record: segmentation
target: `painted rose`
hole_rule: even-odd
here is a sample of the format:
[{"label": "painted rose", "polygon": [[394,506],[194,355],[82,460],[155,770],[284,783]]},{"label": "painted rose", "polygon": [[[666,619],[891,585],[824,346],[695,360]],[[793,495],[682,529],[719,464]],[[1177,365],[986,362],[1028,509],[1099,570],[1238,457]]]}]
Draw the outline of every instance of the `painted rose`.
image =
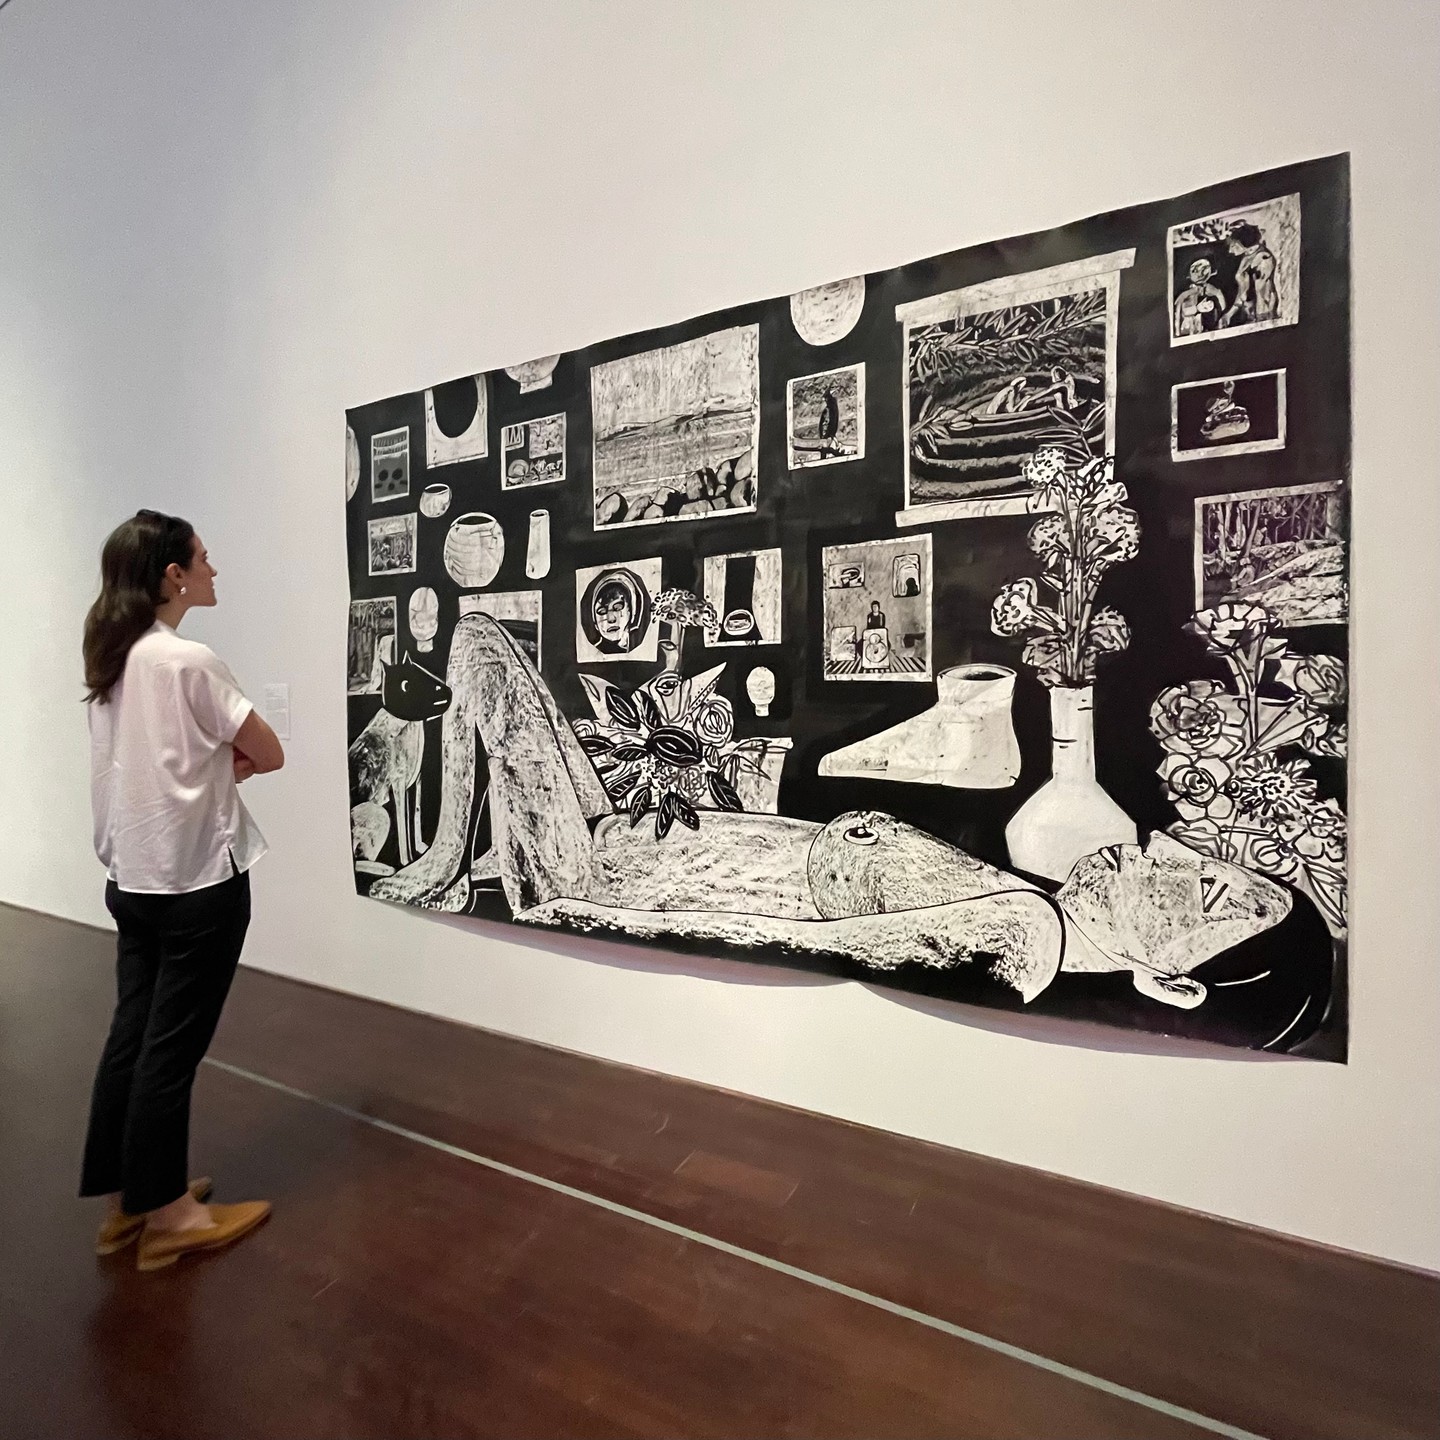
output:
[{"label": "painted rose", "polygon": [[1276,832],[1303,860],[1328,862],[1337,865],[1344,864],[1348,838],[1346,817],[1335,800],[1326,799],[1308,807],[1294,816],[1283,819],[1277,823]]},{"label": "painted rose", "polygon": [[1312,655],[1298,658],[1295,664],[1293,676],[1294,688],[1318,705],[1335,706],[1344,704],[1346,697],[1346,668],[1343,662],[1329,655]]},{"label": "painted rose", "polygon": [[1163,691],[1153,704],[1150,714],[1151,729],[1167,750],[1186,755],[1209,755],[1224,759],[1236,755],[1246,744],[1245,714],[1237,698],[1215,680],[1193,680]]},{"label": "painted rose", "polygon": [[1208,647],[1220,654],[1249,649],[1272,632],[1276,623],[1268,611],[1261,606],[1247,603],[1225,602],[1218,606],[1197,612],[1184,628],[1204,641]]},{"label": "painted rose", "polygon": [[1252,839],[1250,853],[1253,864],[1264,872],[1281,879],[1289,879],[1295,876],[1300,868],[1300,860],[1293,847],[1277,833],[1271,832]]},{"label": "painted rose", "polygon": [[1224,821],[1234,814],[1235,803],[1224,790],[1233,776],[1226,761],[1214,757],[1173,754],[1166,757],[1158,771],[1167,786],[1167,794],[1183,817],[1192,820],[1206,818],[1216,821]]},{"label": "painted rose", "polygon": [[702,744],[717,745],[723,744],[731,738],[734,728],[733,711],[728,699],[711,693],[698,702],[691,715],[691,727]]}]

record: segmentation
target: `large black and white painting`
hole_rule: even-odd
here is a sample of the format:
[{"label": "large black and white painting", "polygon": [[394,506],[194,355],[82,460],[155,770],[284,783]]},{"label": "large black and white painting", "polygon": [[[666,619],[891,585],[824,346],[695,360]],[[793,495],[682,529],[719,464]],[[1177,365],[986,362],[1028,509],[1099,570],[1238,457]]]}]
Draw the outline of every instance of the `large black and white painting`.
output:
[{"label": "large black and white painting", "polygon": [[1238,207],[1172,227],[1167,236],[1172,345],[1217,340],[1297,323],[1300,303],[1301,208],[1299,194],[1289,194],[1255,205]]},{"label": "large black and white painting", "polygon": [[344,461],[351,596],[347,640],[349,847],[357,891],[381,902],[845,977],[928,996],[959,1020],[974,1006],[1003,1010],[1019,1033],[1053,1039],[1055,1019],[1342,1061],[1347,1053],[1350,352],[1348,161],[1335,156],[844,280],[377,400],[348,411]]},{"label": "large black and white painting", "polygon": [[1043,447],[1058,447],[1077,459],[1103,455],[1113,450],[1116,341],[1121,273],[1134,262],[1133,249],[1024,274],[1007,276],[896,307],[896,318],[903,324],[906,373],[902,401],[907,435],[905,513],[901,523],[922,524],[934,519],[1025,513],[1035,507],[1035,486],[1025,475],[1024,461]]},{"label": "large black and white painting", "polygon": [[760,428],[758,327],[751,325],[720,330],[697,339],[616,360],[593,368],[590,378],[593,443],[593,487],[596,529],[712,517],[718,513],[755,510],[758,489],[756,467]]}]

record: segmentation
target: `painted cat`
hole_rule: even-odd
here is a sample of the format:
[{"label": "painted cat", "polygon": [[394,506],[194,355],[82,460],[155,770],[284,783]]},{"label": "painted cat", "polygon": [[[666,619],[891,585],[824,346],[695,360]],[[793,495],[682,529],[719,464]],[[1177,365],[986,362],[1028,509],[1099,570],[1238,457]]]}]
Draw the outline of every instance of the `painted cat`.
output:
[{"label": "painted cat", "polygon": [[416,857],[419,822],[419,775],[424,752],[424,721],[442,715],[451,705],[452,691],[443,681],[415,663],[407,652],[399,663],[380,662],[383,673],[381,691],[382,707],[349,748],[352,791],[375,805],[393,804],[400,862],[405,867]]}]

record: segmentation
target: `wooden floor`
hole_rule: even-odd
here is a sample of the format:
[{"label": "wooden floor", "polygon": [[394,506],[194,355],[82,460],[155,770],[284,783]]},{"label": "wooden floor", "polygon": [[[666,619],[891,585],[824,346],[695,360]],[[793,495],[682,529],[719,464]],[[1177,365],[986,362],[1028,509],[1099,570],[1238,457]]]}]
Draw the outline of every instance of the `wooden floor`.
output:
[{"label": "wooden floor", "polygon": [[[892,1436],[1153,1437],[1250,1434],[1376,1439],[1440,1434],[1440,1279],[1026,1170],[242,970],[214,1049],[196,1087],[194,1166],[219,1178],[218,1199],[273,1198],[273,1221],[232,1252],[139,1276],[131,1254],[98,1261],[89,1250],[96,1211],[72,1199],[88,1086],[110,1007],[109,937],[85,928],[0,906],[0,1436],[11,1437]],[[494,1167],[497,1163],[585,1193],[572,1196]]]}]

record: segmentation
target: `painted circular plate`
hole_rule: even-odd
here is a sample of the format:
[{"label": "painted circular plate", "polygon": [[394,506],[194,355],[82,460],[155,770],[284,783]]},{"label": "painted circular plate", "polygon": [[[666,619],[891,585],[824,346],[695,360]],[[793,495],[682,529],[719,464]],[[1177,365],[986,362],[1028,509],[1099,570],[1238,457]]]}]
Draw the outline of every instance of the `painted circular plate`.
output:
[{"label": "painted circular plate", "polygon": [[792,320],[799,335],[811,346],[822,346],[834,343],[849,333],[857,322],[863,309],[866,289],[864,276],[829,283],[790,295],[790,305]]}]

